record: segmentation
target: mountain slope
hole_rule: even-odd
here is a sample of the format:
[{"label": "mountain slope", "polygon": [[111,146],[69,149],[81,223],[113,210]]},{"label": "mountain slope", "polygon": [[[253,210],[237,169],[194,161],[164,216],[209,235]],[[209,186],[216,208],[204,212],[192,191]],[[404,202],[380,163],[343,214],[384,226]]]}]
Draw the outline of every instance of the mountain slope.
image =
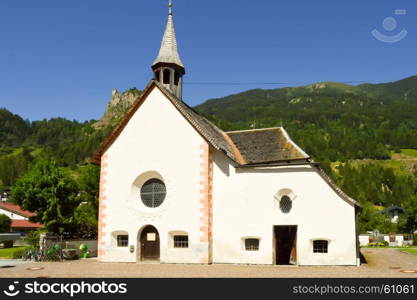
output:
[{"label": "mountain slope", "polygon": [[196,110],[214,120],[222,120],[223,125],[219,124],[229,130],[281,126],[285,126],[294,140],[308,153],[317,159],[335,161],[339,160],[368,158],[381,159],[389,159],[389,150],[397,150],[401,148],[417,148],[417,75],[397,82],[384,84],[371,84],[355,86],[331,82],[319,83],[301,87],[266,90],[256,89],[218,99],[211,99],[196,107]]}]

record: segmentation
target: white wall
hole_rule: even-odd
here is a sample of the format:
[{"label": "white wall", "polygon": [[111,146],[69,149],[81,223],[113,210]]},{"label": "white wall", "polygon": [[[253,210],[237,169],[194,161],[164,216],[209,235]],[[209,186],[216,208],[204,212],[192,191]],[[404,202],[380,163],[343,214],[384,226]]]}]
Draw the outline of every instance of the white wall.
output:
[{"label": "white wall", "polygon": [[367,246],[370,242],[370,236],[368,235],[359,235],[359,242],[360,246]]},{"label": "white wall", "polygon": [[[108,156],[108,163],[105,187],[106,200],[104,237],[106,254],[99,259],[105,261],[137,262],[137,242],[138,234],[145,225],[153,225],[159,232],[161,249],[160,258],[161,262],[191,263],[200,261],[201,256],[208,251],[208,245],[200,242],[200,146],[206,143],[203,139],[181,115],[159,89],[155,88],[129,122],[118,138],[106,152]],[[154,175],[161,178],[165,183],[167,190],[167,195],[163,204],[157,208],[149,208],[144,206],[140,198],[140,186]],[[188,233],[190,248],[186,249],[175,249],[169,244],[171,231],[182,231]],[[129,236],[129,245],[135,246],[135,251],[131,254],[129,247],[119,248],[113,243],[111,233],[115,231],[127,231]]]},{"label": "white wall", "polygon": [[26,220],[29,218],[26,218],[18,214],[10,212],[10,211],[5,210],[1,208],[0,209],[0,214],[3,214],[7,216],[11,219],[20,220]]},{"label": "white wall", "polygon": [[[213,262],[218,263],[240,263],[273,264],[273,225],[298,225],[297,242],[297,257],[299,265],[356,265],[356,251],[355,210],[353,205],[340,198],[312,167],[308,166],[290,167],[257,170],[251,169],[236,169],[230,165],[230,161],[222,153],[214,152],[213,189]],[[285,214],[280,211],[278,201],[273,197],[280,189],[290,189],[294,192],[293,207],[290,213]],[[242,246],[241,239],[246,236],[260,237],[260,251],[245,251]],[[313,253],[312,244],[313,239],[324,239],[329,240],[329,254]]]}]

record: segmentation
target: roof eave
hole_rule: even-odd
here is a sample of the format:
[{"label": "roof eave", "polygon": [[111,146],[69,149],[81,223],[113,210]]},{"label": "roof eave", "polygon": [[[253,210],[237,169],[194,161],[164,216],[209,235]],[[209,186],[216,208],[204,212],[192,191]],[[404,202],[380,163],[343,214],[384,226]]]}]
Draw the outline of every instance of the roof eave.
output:
[{"label": "roof eave", "polygon": [[309,161],[310,157],[306,157],[308,158],[291,159],[285,160],[269,161],[252,163],[242,164],[238,165],[236,168],[244,168],[263,167],[286,166],[297,165],[309,165],[318,164],[313,162]]}]

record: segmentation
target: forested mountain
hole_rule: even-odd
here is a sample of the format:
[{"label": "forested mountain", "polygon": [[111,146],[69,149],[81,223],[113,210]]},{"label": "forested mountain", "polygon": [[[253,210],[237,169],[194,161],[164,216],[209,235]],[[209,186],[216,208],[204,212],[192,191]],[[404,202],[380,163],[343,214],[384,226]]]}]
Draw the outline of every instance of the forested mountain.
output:
[{"label": "forested mountain", "polygon": [[[417,75],[397,82],[381,84],[364,84],[355,86],[331,82],[319,83],[301,87],[293,87],[268,90],[256,89],[218,99],[209,100],[194,108],[224,130],[232,130],[284,126],[294,141],[316,160],[322,162],[323,167],[342,189],[362,204],[364,208],[361,219],[360,230],[365,231],[377,228],[383,231],[409,231],[417,227],[417,152],[411,149],[417,149]],[[122,93],[114,91],[103,118],[98,121],[78,122],[59,118],[30,122],[4,109],[0,109],[0,190],[12,187],[34,162],[41,160],[53,161],[77,174],[82,166],[89,163],[90,159],[106,136],[111,132],[141,92],[134,88]],[[380,211],[393,204],[405,207],[406,213],[398,225],[391,225]]]},{"label": "forested mountain", "polygon": [[303,87],[274,89],[275,90],[253,90],[219,99],[210,100],[196,107],[196,110],[216,120],[221,120],[219,125],[230,130],[234,129],[271,127],[283,125],[289,132],[292,138],[308,153],[319,160],[340,160],[370,158],[381,159],[389,159],[389,150],[397,150],[401,148],[417,148],[417,75],[397,82],[384,84],[367,84],[355,86],[329,82],[315,84]]}]

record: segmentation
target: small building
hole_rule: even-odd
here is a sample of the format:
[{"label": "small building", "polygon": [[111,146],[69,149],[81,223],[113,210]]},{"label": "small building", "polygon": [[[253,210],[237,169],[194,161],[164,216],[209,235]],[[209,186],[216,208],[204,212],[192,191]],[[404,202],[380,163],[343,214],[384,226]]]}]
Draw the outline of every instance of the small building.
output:
[{"label": "small building", "polygon": [[22,209],[20,206],[9,202],[5,202],[1,201],[0,204],[0,214],[3,214],[7,216],[11,219],[11,232],[26,232],[38,229],[42,227],[42,225],[38,223],[32,222],[28,219],[34,216],[37,214]]},{"label": "small building", "polygon": [[398,223],[400,213],[404,213],[404,209],[401,207],[397,205],[393,205],[390,207],[385,209],[383,212],[389,215],[390,215],[391,219],[391,223]]},{"label": "small building", "polygon": [[0,202],[7,202],[9,198],[9,191],[5,190],[7,191],[0,192]]},{"label": "small building", "polygon": [[225,132],[199,114],[182,100],[182,80],[185,70],[178,53],[171,6],[159,54],[152,65],[153,78],[116,129],[103,144],[94,160],[101,166],[99,218],[99,260],[109,262],[135,262],[188,263],[332,265],[357,265],[359,261],[357,222],[358,203],[340,190],[313,159],[292,140],[283,127]]}]

